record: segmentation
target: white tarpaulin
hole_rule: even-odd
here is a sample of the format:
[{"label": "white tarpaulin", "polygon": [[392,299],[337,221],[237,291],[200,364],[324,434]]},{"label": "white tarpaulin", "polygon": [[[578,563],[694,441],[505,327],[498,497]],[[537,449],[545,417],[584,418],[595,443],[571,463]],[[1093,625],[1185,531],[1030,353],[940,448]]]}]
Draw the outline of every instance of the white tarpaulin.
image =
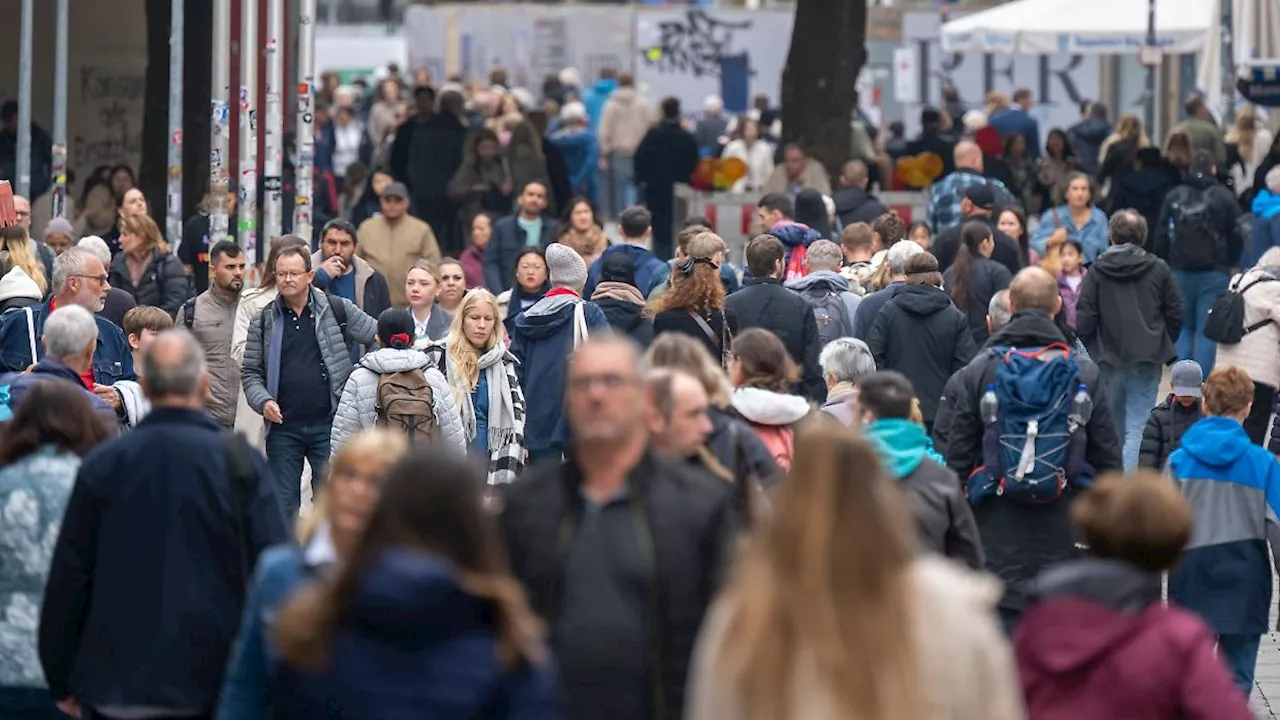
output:
[{"label": "white tarpaulin", "polygon": [[[1147,0],[1015,0],[1008,3],[946,23],[941,29],[941,46],[947,52],[975,51],[1015,54],[1137,54],[1146,41],[1148,13]],[[1208,44],[1217,24],[1213,11],[1215,3],[1205,0],[1157,0],[1156,23],[1157,45],[1166,53],[1196,52]]]},{"label": "white tarpaulin", "polygon": [[[1280,4],[1273,0],[1235,0],[1233,11],[1233,67],[1237,67],[1250,61],[1280,59]],[[1215,33],[1200,59],[1197,76],[1197,84],[1206,94],[1210,107],[1218,111],[1224,109],[1227,101],[1236,99],[1234,91],[1228,98],[1223,92],[1222,42],[1220,34]],[[1221,0],[1211,3],[1216,18]],[[1235,72],[1230,75],[1234,85]]]}]

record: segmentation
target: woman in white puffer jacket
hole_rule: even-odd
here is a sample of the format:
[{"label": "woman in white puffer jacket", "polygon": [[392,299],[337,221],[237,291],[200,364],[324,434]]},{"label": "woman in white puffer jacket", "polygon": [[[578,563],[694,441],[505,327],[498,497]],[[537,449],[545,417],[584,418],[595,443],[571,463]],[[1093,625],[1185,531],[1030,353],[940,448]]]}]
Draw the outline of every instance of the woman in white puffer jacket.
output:
[{"label": "woman in white puffer jacket", "polygon": [[[1246,372],[1254,384],[1254,398],[1251,412],[1243,424],[1253,444],[1264,445],[1277,390],[1280,386],[1280,247],[1272,247],[1264,253],[1255,266],[1232,278],[1228,288],[1237,289],[1249,288],[1243,294],[1245,310],[1244,323],[1246,328],[1271,320],[1243,338],[1235,345],[1217,344],[1215,367],[1238,366]],[[1211,368],[1204,368],[1206,376]]]},{"label": "woman in white puffer jacket", "polygon": [[383,312],[378,319],[378,336],[381,347],[365,355],[352,372],[345,385],[335,415],[331,433],[331,454],[336,454],[349,439],[361,431],[376,426],[379,381],[383,375],[417,369],[422,371],[432,391],[432,404],[439,431],[439,444],[460,453],[465,452],[466,436],[461,417],[445,377],[422,351],[413,349],[414,337],[414,320],[407,310],[392,308]]}]

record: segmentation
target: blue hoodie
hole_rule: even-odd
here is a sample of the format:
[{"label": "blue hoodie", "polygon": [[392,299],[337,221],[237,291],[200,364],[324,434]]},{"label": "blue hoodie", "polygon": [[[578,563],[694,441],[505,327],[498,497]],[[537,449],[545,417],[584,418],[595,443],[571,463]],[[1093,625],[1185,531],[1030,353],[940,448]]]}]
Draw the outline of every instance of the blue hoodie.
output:
[{"label": "blue hoodie", "polygon": [[1184,433],[1181,448],[1170,455],[1169,468],[1192,507],[1195,521],[1186,553],[1169,578],[1169,599],[1201,615],[1218,634],[1262,634],[1268,631],[1268,614],[1271,595],[1271,559],[1267,544],[1280,549],[1280,465],[1269,451],[1252,444],[1240,423],[1230,418],[1214,416],[1203,418]]},{"label": "blue hoodie", "polygon": [[600,281],[604,259],[616,253],[626,254],[633,260],[635,269],[635,285],[646,298],[669,274],[662,271],[666,263],[659,259],[644,247],[628,244],[620,244],[609,247],[590,267],[584,293],[584,297],[590,297]]},{"label": "blue hoodie", "polygon": [[1267,219],[1280,215],[1280,195],[1274,194],[1267,189],[1263,189],[1255,195],[1252,203],[1251,210],[1256,217]]},{"label": "blue hoodie", "polygon": [[565,364],[574,347],[573,315],[575,303],[582,302],[588,332],[608,329],[608,320],[598,305],[566,294],[556,294],[542,299],[516,318],[510,351],[518,359],[517,376],[525,396],[526,407],[525,428],[525,446],[530,452],[541,453],[553,449],[565,450],[568,445],[568,433],[563,412]]},{"label": "blue hoodie", "polygon": [[[784,270],[789,262],[793,249],[797,247],[807,247],[815,241],[823,238],[820,234],[807,225],[790,220],[783,220],[774,225],[766,234],[775,237],[784,244],[784,253],[783,264]],[[744,269],[744,280],[751,275],[748,269]]]},{"label": "blue hoodie", "polygon": [[501,628],[494,602],[464,590],[449,562],[433,554],[402,549],[384,550],[358,580],[349,604],[336,622],[327,669],[310,674],[281,663],[272,689],[273,715],[276,720],[362,718],[526,718],[530,720],[551,720],[559,717],[556,683],[549,667],[521,663],[508,670],[500,665],[496,650]]},{"label": "blue hoodie", "polygon": [[602,116],[604,104],[616,89],[618,85],[617,81],[613,79],[600,79],[588,91],[583,94],[582,101],[588,115],[590,131],[593,135],[597,134],[600,121]]},{"label": "blue hoodie", "polygon": [[599,144],[594,132],[580,126],[559,130],[549,138],[562,151],[569,176],[571,193],[584,195],[594,206],[596,202],[596,177],[599,152]]},{"label": "blue hoodie", "polygon": [[934,449],[932,440],[925,431],[923,425],[904,419],[880,419],[864,427],[863,433],[874,445],[882,461],[893,477],[900,480],[912,474],[926,457],[940,464],[945,466],[945,460]]}]

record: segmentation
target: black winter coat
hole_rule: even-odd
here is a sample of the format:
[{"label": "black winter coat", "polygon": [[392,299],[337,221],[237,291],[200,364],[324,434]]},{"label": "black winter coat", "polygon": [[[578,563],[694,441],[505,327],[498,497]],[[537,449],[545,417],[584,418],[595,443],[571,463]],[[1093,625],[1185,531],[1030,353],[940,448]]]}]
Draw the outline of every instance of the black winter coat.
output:
[{"label": "black winter coat", "polygon": [[973,358],[976,349],[967,319],[952,303],[949,297],[941,289],[926,285],[904,285],[896,287],[890,300],[880,311],[867,338],[867,344],[880,370],[897,370],[912,382],[925,422],[932,424],[947,380]]},{"label": "black winter coat", "polygon": [[960,245],[960,234],[964,223],[971,221],[981,222],[991,229],[995,244],[991,259],[1007,268],[1014,275],[1024,267],[1024,254],[1017,241],[999,230],[994,219],[989,216],[965,218],[963,222],[945,230],[935,237],[930,251],[937,259],[941,270],[945,272],[953,264]]},{"label": "black winter coat", "polygon": [[727,309],[723,311],[715,311],[703,316],[718,341],[713,341],[686,310],[669,310],[658,312],[653,319],[653,332],[655,337],[665,332],[674,332],[687,335],[702,343],[716,363],[721,364],[722,350],[718,339],[725,337],[723,330],[724,324],[728,323],[728,338],[730,343],[739,330],[738,316],[732,311]]},{"label": "black winter coat", "polygon": [[981,539],[962,484],[954,472],[926,457],[913,472],[900,480],[900,484],[913,498],[913,508],[919,535],[925,548],[940,555],[962,562],[974,569],[982,569],[984,561]]},{"label": "black winter coat", "polygon": [[654,338],[654,326],[652,321],[643,315],[644,306],[618,299],[601,297],[593,300],[603,311],[611,329],[617,333],[629,336],[642,348],[647,348]]},{"label": "black winter coat", "polygon": [[1170,394],[1164,401],[1152,409],[1143,432],[1139,455],[1139,466],[1162,471],[1171,453],[1180,447],[1181,439],[1186,430],[1203,416],[1200,400],[1197,399],[1191,408],[1186,408]]},{"label": "black winter coat", "polygon": [[[1070,486],[1059,501],[1045,504],[1017,503],[995,495],[985,499],[973,508],[982,538],[987,569],[997,575],[1007,586],[1000,606],[1019,610],[1026,602],[1027,585],[1043,568],[1076,556],[1075,543],[1069,515],[1070,503],[1077,494]],[[948,383],[951,418],[945,453],[948,465],[960,478],[968,478],[981,462],[983,426],[979,408],[981,395],[994,379],[999,360],[992,352],[984,350]],[[1088,358],[1078,357],[1080,383],[1085,384],[1093,403],[1091,418],[1085,427],[1086,439],[1085,459],[1097,474],[1122,468],[1121,451],[1115,426],[1097,366]],[[1037,349],[1056,343],[1064,343],[1066,339],[1046,312],[1022,309],[992,337],[987,345]]]},{"label": "black winter coat", "polygon": [[[1213,269],[1223,273],[1229,273],[1239,260],[1243,250],[1243,242],[1237,221],[1241,211],[1233,193],[1210,176],[1197,174],[1190,176],[1165,197],[1154,229],[1152,251],[1168,263],[1171,270],[1202,270]],[[1198,267],[1181,267],[1179,263],[1186,253],[1174,252],[1168,228],[1170,220],[1177,221],[1171,215],[1175,204],[1193,202],[1194,196],[1201,192],[1206,193],[1214,229],[1218,234],[1219,243],[1215,250],[1217,264],[1214,268]],[[1197,238],[1205,243],[1216,242],[1212,237]]]},{"label": "black winter coat", "polygon": [[[986,321],[989,303],[996,293],[1007,288],[1012,280],[1013,274],[1003,265],[987,258],[975,258],[971,266],[971,274],[968,282],[966,315],[976,346],[981,346],[989,336]],[[949,288],[955,287],[955,269],[953,265],[944,275],[945,286]]]},{"label": "black winter coat", "polygon": [[730,411],[712,406],[707,413],[712,425],[712,430],[705,443],[707,450],[711,452],[725,469],[729,470],[738,482],[750,476],[758,480],[767,488],[772,487],[778,479],[781,471],[772,454],[749,425]]},{"label": "black winter coat", "polygon": [[836,214],[842,226],[846,227],[854,223],[863,222],[869,224],[887,211],[886,207],[873,195],[863,188],[842,188],[834,192],[833,198],[836,208]]},{"label": "black winter coat", "polygon": [[738,323],[743,329],[757,327],[773,332],[784,344],[794,362],[802,368],[803,373],[798,392],[814,403],[825,401],[826,388],[818,361],[820,346],[817,326],[811,307],[799,294],[787,289],[776,278],[751,278],[746,280],[741,288],[726,299],[726,309],[736,315]]},{"label": "black winter coat", "polygon": [[1118,366],[1141,362],[1167,363],[1175,357],[1175,342],[1182,328],[1182,300],[1169,268],[1163,260],[1131,244],[1111,246],[1094,261],[1082,284],[1077,306],[1076,330],[1094,360],[1100,364]]},{"label": "black winter coat", "polygon": [[[617,647],[618,654],[658,651],[652,662],[657,674],[650,689],[651,706],[660,701],[666,712],[658,713],[656,708],[637,708],[634,717],[673,720],[682,716],[686,682],[694,646],[705,612],[716,593],[735,547],[737,528],[730,485],[699,470],[646,454],[628,475],[628,499],[639,511],[637,524],[647,533],[652,549],[650,574],[658,580],[657,588],[637,588],[649,613],[658,620],[649,627],[651,648]],[[572,458],[563,463],[530,470],[519,482],[506,486],[501,523],[513,575],[521,582],[535,612],[548,624],[552,638],[561,624],[573,624],[559,614],[569,542],[581,523],[584,504],[581,494],[582,474]],[[578,694],[575,705],[592,705],[591,688],[568,688],[569,692]],[[609,707],[608,698],[596,704]]]},{"label": "black winter coat", "polygon": [[191,285],[180,260],[173,253],[163,253],[153,249],[153,260],[143,273],[138,285],[133,285],[126,259],[126,253],[122,252],[113,257],[108,274],[110,285],[128,292],[135,300],[138,305],[147,305],[161,308],[171,316],[175,316],[181,304],[191,297]]}]

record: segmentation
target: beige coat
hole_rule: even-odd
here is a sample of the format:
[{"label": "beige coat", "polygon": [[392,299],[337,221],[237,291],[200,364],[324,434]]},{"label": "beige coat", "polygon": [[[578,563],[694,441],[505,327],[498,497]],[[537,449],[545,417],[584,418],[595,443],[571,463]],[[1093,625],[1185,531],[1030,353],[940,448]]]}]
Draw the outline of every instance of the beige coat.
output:
[{"label": "beige coat", "polygon": [[[1275,388],[1280,387],[1280,282],[1261,282],[1244,293],[1245,307],[1245,327],[1270,318],[1273,322],[1243,337],[1240,343],[1233,345],[1217,344],[1216,367],[1237,366],[1244,370],[1254,382],[1265,384]],[[1267,273],[1262,269],[1254,268],[1245,272],[1243,276],[1237,275],[1231,280],[1231,286],[1243,287]]]},{"label": "beige coat", "polygon": [[625,156],[632,156],[651,125],[651,114],[645,100],[639,96],[634,88],[618,88],[611,95],[604,105],[599,126],[599,137],[600,155],[605,156],[615,153]]},{"label": "beige coat", "polygon": [[[825,195],[830,195],[832,191],[827,173],[823,166],[811,157],[807,162],[801,179],[802,189],[814,189]],[[776,167],[763,188],[763,193],[786,193],[788,189],[788,182],[785,165],[780,164]]]},{"label": "beige coat", "polygon": [[408,304],[405,286],[409,270],[417,260],[426,259],[438,264],[441,259],[441,253],[436,237],[428,224],[407,214],[393,223],[380,215],[365,220],[358,229],[357,255],[365,260],[376,270],[382,273],[388,283],[391,302],[394,307],[403,307]]},{"label": "beige coat", "polygon": [[[249,325],[253,318],[277,298],[278,293],[275,287],[265,289],[255,288],[244,291],[241,296],[235,312],[230,354],[234,363],[239,364],[243,363]],[[235,419],[235,429],[245,434],[249,441],[261,449],[265,447],[265,426],[263,418],[249,406],[242,388],[238,392],[238,401]]]},{"label": "beige coat", "polygon": [[[922,667],[916,686],[928,696],[938,711],[918,720],[1020,720],[1026,716],[1018,676],[1010,646],[997,625],[995,606],[1000,594],[999,583],[937,557],[924,557],[914,562],[911,572],[916,619],[915,636]],[[690,671],[685,720],[738,720],[744,714],[730,681],[716,669],[716,656],[726,631],[730,609],[723,599],[714,606],[704,623]],[[797,708],[788,716],[800,720],[876,720],[871,718],[841,718],[832,706],[829,698],[802,661],[795,670]]]}]

